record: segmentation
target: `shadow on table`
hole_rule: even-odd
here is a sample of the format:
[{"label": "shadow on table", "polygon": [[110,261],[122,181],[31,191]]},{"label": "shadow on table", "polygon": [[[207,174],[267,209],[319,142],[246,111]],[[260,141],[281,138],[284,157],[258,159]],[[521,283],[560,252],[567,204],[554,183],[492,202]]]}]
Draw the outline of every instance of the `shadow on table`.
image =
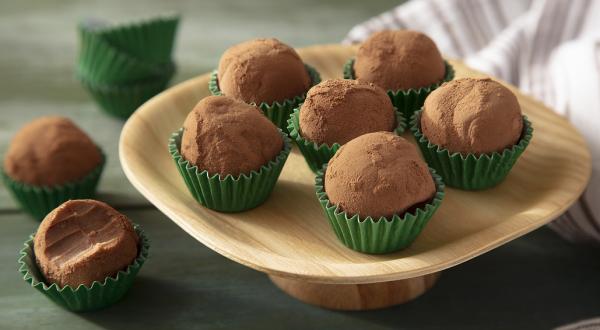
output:
[{"label": "shadow on table", "polygon": [[412,302],[384,310],[343,314],[380,325],[395,328],[443,328],[451,326],[461,328],[510,329],[547,329],[582,319],[600,315],[600,248],[569,244],[545,227],[528,236],[478,258],[475,262],[470,262],[443,272],[439,282],[427,293]]},{"label": "shadow on table", "polygon": [[238,299],[234,291],[229,295],[225,292],[219,290],[216,295],[214,290],[208,287],[195,289],[183,283],[155,278],[139,276],[127,296],[120,302],[103,310],[78,314],[80,316],[104,328],[111,329],[171,329],[175,327],[180,328],[187,326],[216,323],[224,317],[223,312],[219,312],[218,309],[226,310],[228,306],[223,306],[225,302],[240,309],[247,308],[250,302],[243,299]]}]

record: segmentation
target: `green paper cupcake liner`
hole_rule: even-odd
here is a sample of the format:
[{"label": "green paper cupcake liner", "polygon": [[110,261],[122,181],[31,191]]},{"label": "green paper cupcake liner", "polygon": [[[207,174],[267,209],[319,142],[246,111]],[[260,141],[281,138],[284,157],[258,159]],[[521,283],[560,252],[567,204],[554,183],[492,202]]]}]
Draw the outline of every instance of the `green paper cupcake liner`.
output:
[{"label": "green paper cupcake liner", "polygon": [[[446,61],[444,61],[445,65],[445,75],[443,81],[433,84],[429,86],[416,89],[400,90],[388,90],[387,93],[395,107],[402,112],[407,123],[407,124],[414,112],[422,107],[426,98],[432,91],[436,89],[444,83],[454,79],[455,72],[453,67]],[[345,63],[343,70],[344,79],[355,79],[353,66],[356,59],[352,58]]]},{"label": "green paper cupcake liner", "polygon": [[104,28],[98,29],[97,34],[105,40],[112,46],[122,52],[143,62],[158,64],[168,63],[171,62],[173,47],[174,49],[175,38],[180,18],[176,13],[171,15],[163,15],[131,23],[108,26]]},{"label": "green paper cupcake liner", "polygon": [[57,304],[72,311],[81,312],[95,310],[107,307],[122,299],[131,287],[135,277],[148,257],[149,243],[148,239],[138,224],[133,226],[140,239],[138,257],[125,270],[121,270],[113,277],[108,277],[102,282],[94,281],[90,287],[81,285],[74,289],[68,285],[61,288],[56,284],[48,285],[37,265],[34,252],[34,234],[24,243],[25,247],[20,251],[19,266],[19,271],[23,276],[24,280],[51,300]]},{"label": "green paper cupcake liner", "polygon": [[394,214],[391,218],[383,217],[376,219],[369,217],[362,218],[358,215],[349,215],[330,202],[324,188],[324,177],[327,165],[317,173],[315,185],[317,197],[324,212],[330,224],[338,239],[349,248],[360,252],[372,254],[380,254],[394,252],[408,247],[417,237],[439,207],[443,199],[445,186],[440,176],[436,174],[434,169],[429,168],[436,187],[436,192],[432,200],[423,206],[402,214]]},{"label": "green paper cupcake liner", "polygon": [[270,195],[276,183],[289,154],[291,149],[291,142],[287,135],[280,130],[284,141],[284,148],[275,159],[264,165],[257,171],[253,171],[249,174],[242,174],[238,176],[227,175],[223,178],[218,174],[210,175],[206,170],[202,171],[185,159],[180,153],[181,139],[184,129],[180,129],[171,136],[168,147],[173,159],[191,194],[200,204],[208,208],[222,212],[239,212],[255,208],[264,202]]},{"label": "green paper cupcake liner", "polygon": [[48,213],[66,201],[72,199],[81,199],[92,198],[94,195],[105,164],[106,158],[105,154],[100,150],[102,157],[101,163],[87,175],[80,180],[56,186],[35,186],[16,181],[10,177],[3,169],[0,171],[4,184],[24,211],[38,220],[42,220]]},{"label": "green paper cupcake liner", "polygon": [[501,153],[497,152],[476,156],[473,154],[462,155],[459,153],[452,153],[446,149],[431,143],[423,134],[420,127],[420,121],[422,110],[418,110],[411,119],[411,130],[428,164],[435,169],[442,177],[445,183],[449,186],[466,190],[480,190],[492,187],[498,184],[504,180],[520,156],[524,151],[532,139],[533,129],[531,122],[523,115],[523,132],[521,138],[517,144],[510,148],[504,149]]},{"label": "green paper cupcake liner", "polygon": [[[295,142],[311,170],[315,173],[321,169],[323,165],[329,162],[329,161],[341,146],[337,142],[330,146],[324,143],[319,145],[303,138],[300,133],[299,117],[300,109],[300,104],[290,115],[287,128],[291,138]],[[401,135],[406,128],[406,124],[401,112],[396,111],[396,118],[397,126],[394,131],[397,135]]]},{"label": "green paper cupcake liner", "polygon": [[[291,99],[287,99],[281,102],[273,102],[272,104],[262,103],[258,106],[269,119],[272,122],[283,131],[287,133],[287,121],[293,109],[303,102],[306,96],[306,92],[303,94],[295,97]],[[209,89],[212,95],[223,95],[218,84],[218,75],[216,69],[211,75],[209,83]],[[306,64],[304,64],[311,79],[311,87],[321,82],[320,74],[313,68]]]},{"label": "green paper cupcake liner", "polygon": [[169,75],[139,82],[125,86],[116,86],[97,84],[79,76],[79,78],[82,84],[100,106],[102,110],[109,114],[119,118],[126,119],[145,102],[162,91],[166,88],[174,72],[171,72]]},{"label": "green paper cupcake liner", "polygon": [[81,45],[77,69],[78,75],[96,84],[101,84],[122,85],[148,78],[163,76],[174,70],[174,63],[170,62],[159,64],[141,61],[112,46],[92,29],[88,28],[85,24],[80,24],[79,29],[80,39]]}]

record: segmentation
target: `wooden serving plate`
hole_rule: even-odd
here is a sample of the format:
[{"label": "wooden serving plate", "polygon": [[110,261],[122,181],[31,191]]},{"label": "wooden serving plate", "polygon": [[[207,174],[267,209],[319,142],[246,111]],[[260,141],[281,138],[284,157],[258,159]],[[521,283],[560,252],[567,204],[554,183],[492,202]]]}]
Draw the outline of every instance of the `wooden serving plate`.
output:
[{"label": "wooden serving plate", "polygon": [[[577,199],[588,182],[591,170],[590,153],[582,137],[572,125],[539,102],[521,93],[514,86],[508,86],[517,96],[524,112],[531,120],[535,129],[533,140],[506,180],[495,188],[479,192],[468,192],[449,188],[441,207],[412,246],[400,252],[382,255],[361,254],[345,247],[336,239],[315,197],[314,177],[297,149],[291,153],[271,198],[259,208],[242,213],[230,214],[214,212],[199,205],[188,191],[167,150],[169,135],[181,126],[187,114],[200,99],[208,95],[209,73],[182,83],[158,95],[139,108],[126,123],[121,134],[119,152],[122,166],[129,180],[147,199],[188,233],[207,246],[228,258],[269,275],[276,285],[288,293],[306,302],[337,309],[365,309],[382,307],[409,300],[421,294],[433,285],[440,271],[464,262],[544,225],[559,215]],[[343,63],[355,53],[354,47],[335,45],[321,45],[298,50],[303,59],[318,70],[324,79],[342,76]],[[457,61],[450,61],[455,68],[457,77],[483,76]]]}]

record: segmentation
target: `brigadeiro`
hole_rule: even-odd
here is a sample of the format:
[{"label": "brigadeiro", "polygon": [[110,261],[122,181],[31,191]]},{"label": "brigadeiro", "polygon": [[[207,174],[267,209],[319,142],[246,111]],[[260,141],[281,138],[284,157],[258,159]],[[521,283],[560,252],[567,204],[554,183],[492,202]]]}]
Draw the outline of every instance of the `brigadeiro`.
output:
[{"label": "brigadeiro", "polygon": [[386,30],[375,33],[362,43],[357,53],[354,64],[354,73],[356,78],[374,83],[387,90],[405,90],[411,88],[425,87],[443,81],[445,74],[445,66],[444,61],[435,43],[425,34],[410,30]]},{"label": "brigadeiro", "polygon": [[37,263],[46,280],[49,284],[56,283],[59,287],[70,286],[75,289],[80,285],[89,286],[95,281],[103,282],[106,277],[113,277],[121,270],[125,270],[138,255],[138,237],[128,218],[105,203],[93,200],[71,200],[62,204],[47,215],[40,225],[34,239],[34,250]]},{"label": "brigadeiro", "polygon": [[384,253],[396,251],[409,245],[414,241],[442,202],[444,186],[439,176],[434,173],[420,157],[416,147],[403,138],[390,132],[375,132],[361,135],[342,146],[324,169],[325,173],[319,172],[316,179],[316,191],[321,205],[338,239],[347,246],[357,251],[369,253]]},{"label": "brigadeiro", "polygon": [[354,138],[369,132],[384,131],[392,131],[396,125],[396,118],[394,108],[385,91],[372,83],[354,80],[334,79],[324,81],[310,89],[305,100],[300,109],[299,118],[300,134],[306,139],[318,144],[326,144],[331,145],[335,143],[342,145]]},{"label": "brigadeiro", "polygon": [[302,106],[291,114],[288,124],[290,135],[296,142],[308,165],[315,172],[320,170],[343,144],[356,137],[366,133],[380,131],[394,131],[401,134],[405,126],[402,116],[396,111],[385,91],[372,83],[354,80],[333,79],[321,82],[310,89]]},{"label": "brigadeiro", "polygon": [[40,220],[49,212],[66,200],[81,198],[89,198],[94,195],[104,164],[104,156],[99,148],[88,135],[67,118],[50,116],[51,117],[41,117],[27,124],[16,133],[12,140],[4,157],[1,174],[5,185],[24,210]]},{"label": "brigadeiro", "polygon": [[89,137],[69,119],[61,117],[42,117],[29,123],[19,130],[12,140],[4,159],[4,170],[7,175],[14,180],[31,185],[42,186],[55,186],[78,180],[82,178],[100,164],[102,160],[102,155],[98,148]]},{"label": "brigadeiro", "polygon": [[451,152],[457,152],[463,154],[471,153],[477,155],[501,151],[514,145],[521,137],[523,126],[523,120],[520,106],[516,97],[510,90],[499,83],[488,78],[475,79],[471,78],[461,78],[445,84],[429,95],[425,102],[421,118],[421,128],[424,135],[432,143],[447,149]]},{"label": "brigadeiro", "polygon": [[311,85],[311,78],[303,62],[294,49],[274,38],[266,39],[255,39],[238,44],[226,50],[221,57],[218,68],[218,85],[223,95],[230,96],[248,103],[254,104],[280,102],[305,94]]},{"label": "brigadeiro", "polygon": [[236,176],[256,170],[275,158],[283,149],[283,139],[278,129],[262,114],[258,108],[232,98],[223,96],[210,96],[201,100],[187,117],[183,125],[184,129],[181,145],[181,152],[183,157],[199,168],[211,174],[230,175]]},{"label": "brigadeiro", "polygon": [[413,207],[431,200],[437,190],[426,163],[420,158],[416,147],[403,138],[388,132],[377,132],[363,135],[345,144],[330,161],[325,174],[325,190],[331,202],[345,212],[375,219],[382,217],[390,217],[395,214],[401,214]]},{"label": "brigadeiro", "polygon": [[169,149],[182,176],[192,195],[200,204],[215,210],[225,212],[239,212],[256,207],[267,199],[274,187],[291,149],[289,138],[262,114],[259,108],[228,96],[210,96],[201,100],[188,115],[183,125],[183,130],[174,134],[169,143]]},{"label": "brigadeiro", "polygon": [[423,109],[414,115],[411,124],[411,128],[428,163],[438,171],[448,185],[467,190],[473,190],[489,188],[503,181],[532,138],[533,129],[530,122],[522,115],[519,103],[515,95],[500,83],[488,78],[461,78],[445,84],[427,96]]},{"label": "brigadeiro", "polygon": [[407,122],[417,109],[421,108],[427,95],[445,81],[451,81],[454,76],[454,71],[451,65],[444,61],[435,43],[425,34],[410,30],[386,30],[375,33],[361,44],[355,58],[349,60],[344,67],[344,78],[364,80],[371,82],[385,89],[396,109],[403,114]]}]

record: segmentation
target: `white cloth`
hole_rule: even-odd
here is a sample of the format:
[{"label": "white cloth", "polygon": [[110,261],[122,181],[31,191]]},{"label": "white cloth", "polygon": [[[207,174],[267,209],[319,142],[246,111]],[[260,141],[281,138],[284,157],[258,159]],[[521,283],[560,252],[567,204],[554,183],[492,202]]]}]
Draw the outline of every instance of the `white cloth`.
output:
[{"label": "white cloth", "polygon": [[444,55],[453,58],[461,58],[471,67],[507,81],[517,86],[523,91],[541,100],[557,112],[570,120],[583,134],[592,153],[593,166],[591,183],[578,201],[563,215],[550,225],[567,240],[600,242],[600,1],[592,0],[429,0],[415,0],[406,3],[356,26],[350,31],[344,42],[353,43],[362,41],[375,31],[386,29],[412,29],[424,32],[434,40]]},{"label": "white cloth", "polygon": [[594,319],[589,319],[580,321],[570,324],[561,326],[557,328],[554,329],[557,330],[600,330],[600,318],[592,318]]}]

